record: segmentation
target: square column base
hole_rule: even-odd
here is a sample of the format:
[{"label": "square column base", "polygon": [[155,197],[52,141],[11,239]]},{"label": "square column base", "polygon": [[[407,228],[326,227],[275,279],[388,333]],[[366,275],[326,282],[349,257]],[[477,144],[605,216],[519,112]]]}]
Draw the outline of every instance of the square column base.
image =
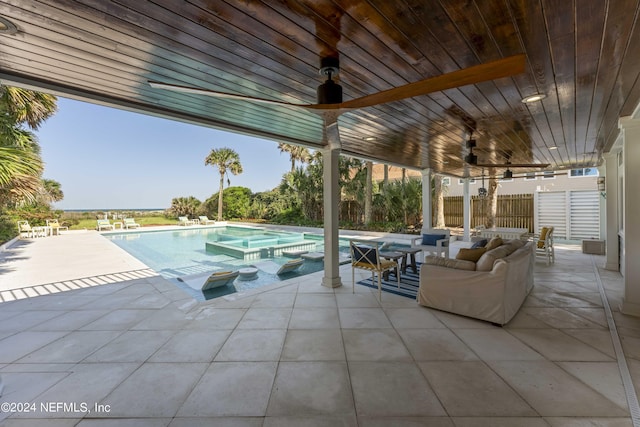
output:
[{"label": "square column base", "polygon": [[342,286],[341,280],[340,276],[336,277],[323,277],[322,282],[322,286],[330,288],[336,288]]}]

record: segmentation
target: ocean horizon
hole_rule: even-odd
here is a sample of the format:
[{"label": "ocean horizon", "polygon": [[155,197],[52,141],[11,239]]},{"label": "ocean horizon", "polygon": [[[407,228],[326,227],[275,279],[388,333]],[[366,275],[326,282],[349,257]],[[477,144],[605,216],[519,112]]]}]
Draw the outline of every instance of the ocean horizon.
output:
[{"label": "ocean horizon", "polygon": [[66,209],[62,208],[56,210],[61,210],[65,212],[101,212],[124,211],[164,211],[168,208],[108,208],[110,209],[103,208],[81,209]]}]

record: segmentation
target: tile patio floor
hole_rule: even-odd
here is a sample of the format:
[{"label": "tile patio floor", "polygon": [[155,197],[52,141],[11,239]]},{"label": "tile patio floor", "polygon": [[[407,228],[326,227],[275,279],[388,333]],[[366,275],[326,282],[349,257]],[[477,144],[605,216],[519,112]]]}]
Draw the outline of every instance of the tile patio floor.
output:
[{"label": "tile patio floor", "polygon": [[[0,294],[5,299],[22,298],[0,303],[0,374],[6,386],[0,402],[36,403],[35,413],[0,413],[0,426],[273,426],[350,426],[523,427],[632,426],[630,414],[598,287],[597,274],[604,283],[636,389],[640,383],[640,320],[617,313],[623,285],[619,274],[597,269],[605,259],[580,253],[577,247],[558,245],[556,264],[549,267],[539,260],[536,264],[536,286],[517,316],[505,328],[418,306],[413,300],[384,293],[380,303],[372,289],[358,285],[352,295],[350,266],[341,267],[344,286],[333,290],[319,286],[322,272],[270,286],[262,291],[199,303],[95,233],[71,233],[17,244],[0,254]],[[78,411],[42,412],[41,402],[76,404]],[[81,411],[84,402],[92,413]]]}]

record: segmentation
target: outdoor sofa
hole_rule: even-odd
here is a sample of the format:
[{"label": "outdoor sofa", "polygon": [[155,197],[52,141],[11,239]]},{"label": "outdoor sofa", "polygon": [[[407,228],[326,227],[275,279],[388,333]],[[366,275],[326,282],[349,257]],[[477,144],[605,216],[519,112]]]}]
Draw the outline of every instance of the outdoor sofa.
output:
[{"label": "outdoor sofa", "polygon": [[485,251],[476,262],[468,259],[451,259],[435,256],[426,256],[420,271],[420,282],[417,301],[421,305],[502,325],[508,323],[518,311],[527,296],[533,287],[534,280],[533,273],[535,258],[534,242],[525,242],[521,240],[510,240],[503,244]]}]

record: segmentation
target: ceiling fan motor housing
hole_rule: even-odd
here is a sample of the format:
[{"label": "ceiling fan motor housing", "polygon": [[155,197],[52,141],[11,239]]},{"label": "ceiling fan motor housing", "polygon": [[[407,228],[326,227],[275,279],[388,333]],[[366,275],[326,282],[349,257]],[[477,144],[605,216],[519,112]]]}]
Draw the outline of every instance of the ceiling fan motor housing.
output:
[{"label": "ceiling fan motor housing", "polygon": [[342,87],[336,83],[331,80],[328,80],[317,88],[317,102],[320,104],[336,104],[342,102]]},{"label": "ceiling fan motor housing", "polygon": [[477,157],[475,154],[471,153],[470,153],[465,156],[465,162],[471,165],[476,165],[477,163]]}]

